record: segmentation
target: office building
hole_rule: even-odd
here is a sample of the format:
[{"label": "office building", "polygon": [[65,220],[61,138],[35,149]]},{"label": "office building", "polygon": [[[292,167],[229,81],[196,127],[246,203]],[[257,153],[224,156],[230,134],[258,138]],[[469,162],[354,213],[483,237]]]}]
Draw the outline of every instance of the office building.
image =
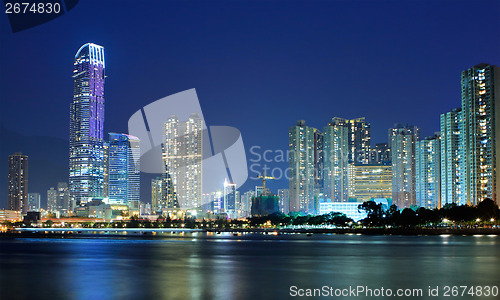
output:
[{"label": "office building", "polygon": [[8,210],[17,211],[21,211],[24,216],[28,210],[28,156],[21,153],[14,153],[16,154],[9,155],[8,162]]},{"label": "office building", "polygon": [[498,173],[500,169],[500,125],[500,69],[496,66],[482,63],[462,72],[461,77],[461,91],[462,113],[460,142],[461,150],[460,160],[461,170],[461,186],[464,202],[470,205],[476,205],[485,199],[490,198],[500,204],[498,193],[500,186],[500,177]]},{"label": "office building", "polygon": [[416,206],[423,207],[430,209],[441,208],[441,186],[440,182],[441,178],[441,141],[439,133],[434,136],[426,138],[416,142],[416,157],[415,161],[416,167]]},{"label": "office building", "polygon": [[28,196],[28,207],[27,211],[29,212],[34,211],[40,211],[41,205],[41,197],[39,193],[29,193]]},{"label": "office building", "polygon": [[139,202],[140,198],[140,171],[139,167],[140,145],[140,140],[136,137],[127,134],[109,133],[108,166],[108,195],[110,203],[123,204],[127,205],[131,201]]},{"label": "office building", "polygon": [[52,187],[47,191],[47,210],[52,213],[55,213],[59,211],[57,203],[58,197],[58,191]]},{"label": "office building", "polygon": [[222,206],[223,211],[227,214],[229,218],[235,218],[236,214],[236,205],[238,201],[239,203],[239,199],[236,199],[236,186],[233,182],[232,184],[226,177],[224,184],[223,195],[223,208]]},{"label": "office building", "polygon": [[66,182],[59,182],[57,185],[57,190],[58,194],[57,199],[57,209],[60,210],[64,210],[62,209],[69,211],[73,210],[74,208],[70,200],[69,188]]},{"label": "office building", "polygon": [[394,128],[389,129],[389,137],[392,161],[392,196],[393,204],[397,205],[400,208],[408,208],[413,205],[416,205],[415,178],[416,174],[415,165],[415,147],[419,137],[419,128],[415,126],[396,124]]},{"label": "office building", "polygon": [[74,59],[73,80],[74,85],[73,92],[73,101],[70,108],[70,147],[69,170],[69,184],[71,197],[77,203],[87,202],[91,197],[103,197],[104,173],[104,158],[103,137],[104,115],[104,93],[105,71],[104,48],[95,44],[89,43],[82,46],[77,52]]},{"label": "office building", "polygon": [[392,165],[366,164],[359,164],[355,165],[351,164],[349,166],[350,171],[349,174],[349,199],[359,202],[369,201],[373,199],[392,198]]},{"label": "office building", "polygon": [[109,142],[104,141],[103,146],[103,150],[104,156],[103,163],[104,167],[103,176],[103,198],[109,198]]}]

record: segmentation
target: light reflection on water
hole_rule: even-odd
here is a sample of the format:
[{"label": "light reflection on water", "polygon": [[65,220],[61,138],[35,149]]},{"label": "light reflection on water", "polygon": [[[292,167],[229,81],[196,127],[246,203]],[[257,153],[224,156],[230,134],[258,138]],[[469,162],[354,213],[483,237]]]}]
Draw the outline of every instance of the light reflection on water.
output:
[{"label": "light reflection on water", "polygon": [[343,288],[350,286],[361,285],[376,288],[421,288],[425,290],[431,285],[498,285],[497,277],[500,266],[500,236],[374,236],[342,235],[314,235],[310,237],[292,234],[277,236],[254,234],[244,234],[237,236],[227,233],[217,235],[197,233],[171,236],[164,239],[8,239],[0,240],[0,294],[8,299],[26,299],[30,298],[55,299],[278,299],[288,298],[290,285],[295,285],[304,288],[320,288],[325,285]]}]

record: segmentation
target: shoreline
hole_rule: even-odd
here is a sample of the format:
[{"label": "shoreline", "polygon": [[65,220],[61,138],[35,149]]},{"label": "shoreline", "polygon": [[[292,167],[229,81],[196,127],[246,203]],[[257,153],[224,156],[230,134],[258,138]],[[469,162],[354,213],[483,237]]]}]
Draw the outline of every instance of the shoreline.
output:
[{"label": "shoreline", "polygon": [[13,230],[0,233],[0,239],[5,238],[60,238],[62,239],[73,238],[160,238],[177,237],[192,233],[216,234],[228,233],[234,236],[241,236],[241,234],[257,234],[277,236],[284,234],[303,234],[309,237],[316,234],[373,235],[395,235],[416,236],[447,235],[462,236],[485,235],[500,235],[500,228],[367,228],[345,229],[341,228],[331,229],[269,229],[265,228],[247,229],[227,229],[223,230],[211,229],[186,229],[130,228],[126,230],[89,228],[88,229],[76,228],[66,228],[58,229],[51,228],[47,229]]}]

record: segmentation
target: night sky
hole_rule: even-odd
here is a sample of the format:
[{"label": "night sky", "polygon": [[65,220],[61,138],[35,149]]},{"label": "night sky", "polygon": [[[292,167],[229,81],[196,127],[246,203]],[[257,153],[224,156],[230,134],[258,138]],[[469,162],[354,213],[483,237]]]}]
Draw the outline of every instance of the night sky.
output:
[{"label": "night sky", "polygon": [[[82,0],[73,10],[50,22],[18,33],[12,33],[6,15],[0,16],[0,118],[4,128],[26,135],[52,137],[69,140],[69,109],[72,98],[72,67],[74,55],[81,45],[91,42],[104,46],[106,54],[105,117],[105,132],[127,132],[128,118],[140,108],[165,96],[191,88],[196,88],[207,124],[233,126],[241,130],[249,159],[255,158],[248,150],[254,145],[273,150],[286,150],[288,146],[288,127],[294,125],[298,119],[305,119],[308,125],[322,129],[333,116],[348,118],[365,117],[372,125],[372,144],[387,141],[387,130],[395,123],[409,123],[421,127],[424,138],[439,130],[439,115],[460,106],[460,71],[482,62],[500,65],[500,1],[88,1]],[[286,179],[267,183],[272,190],[289,186]],[[250,179],[241,191],[247,191],[259,182]],[[286,168],[287,163],[268,163],[270,167]],[[8,170],[0,170],[6,177]]]}]

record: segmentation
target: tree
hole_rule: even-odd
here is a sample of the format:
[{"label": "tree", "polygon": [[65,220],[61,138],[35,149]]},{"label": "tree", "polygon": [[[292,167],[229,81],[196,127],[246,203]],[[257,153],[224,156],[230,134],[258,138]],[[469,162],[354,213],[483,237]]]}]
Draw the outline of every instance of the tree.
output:
[{"label": "tree", "polygon": [[362,221],[365,225],[374,226],[378,226],[383,224],[383,212],[382,205],[383,204],[379,203],[378,204],[373,201],[366,201],[364,202],[358,206],[358,211],[364,210],[367,214],[367,218],[363,219]]},{"label": "tree", "polygon": [[484,219],[488,219],[497,217],[499,208],[496,204],[492,199],[486,198],[486,199],[479,203],[476,208],[477,213],[477,217]]},{"label": "tree", "polygon": [[408,226],[414,226],[418,224],[418,219],[416,213],[416,212],[409,208],[405,208],[401,213],[398,223],[399,225]]},{"label": "tree", "polygon": [[440,223],[441,219],[437,211],[426,209],[428,208],[420,207],[417,211],[417,218],[418,224],[422,225],[426,225],[430,223],[435,223],[433,224]]}]

